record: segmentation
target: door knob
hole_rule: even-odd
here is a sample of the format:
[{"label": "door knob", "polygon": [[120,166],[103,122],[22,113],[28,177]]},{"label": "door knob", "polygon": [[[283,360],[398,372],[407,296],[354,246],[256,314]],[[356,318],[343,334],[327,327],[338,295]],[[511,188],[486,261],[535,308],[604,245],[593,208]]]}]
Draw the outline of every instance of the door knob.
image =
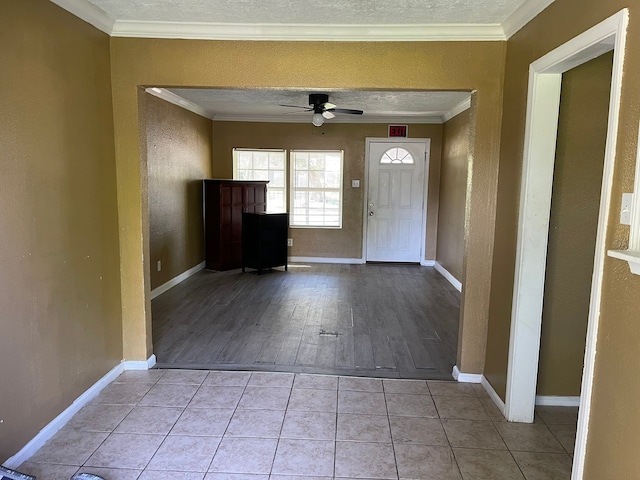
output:
[{"label": "door knob", "polygon": [[369,216],[374,216],[374,212],[372,211],[370,211],[369,214]]}]

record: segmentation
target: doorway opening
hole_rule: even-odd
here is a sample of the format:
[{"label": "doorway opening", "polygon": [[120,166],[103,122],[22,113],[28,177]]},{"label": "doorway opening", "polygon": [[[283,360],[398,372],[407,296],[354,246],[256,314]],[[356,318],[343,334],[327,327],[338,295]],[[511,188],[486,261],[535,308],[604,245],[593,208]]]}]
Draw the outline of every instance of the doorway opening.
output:
[{"label": "doorway opening", "polygon": [[530,71],[524,158],[522,179],[516,263],[505,411],[508,421],[533,422],[538,370],[550,212],[562,79],[562,74],[603,54],[613,50],[613,65],[603,173],[590,297],[589,311],[577,433],[572,479],[582,478],[584,463],[594,366],[605,250],[605,237],[610,205],[620,103],[623,60],[628,11],[623,10],[561,46],[531,64]]},{"label": "doorway opening", "polygon": [[542,318],[542,327],[536,405],[579,407],[579,403],[586,337],[587,324],[601,188],[612,72],[613,52],[609,52],[563,74],[561,99],[553,183]]}]

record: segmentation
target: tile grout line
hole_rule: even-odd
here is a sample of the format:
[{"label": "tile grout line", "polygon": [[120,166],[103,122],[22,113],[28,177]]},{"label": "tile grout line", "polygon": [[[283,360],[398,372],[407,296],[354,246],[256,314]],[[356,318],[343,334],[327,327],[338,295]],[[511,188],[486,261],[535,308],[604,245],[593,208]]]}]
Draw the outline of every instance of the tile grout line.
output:
[{"label": "tile grout line", "polygon": [[[226,427],[214,452],[203,476],[203,480],[206,476],[210,469],[214,459],[219,449],[227,429],[235,412],[237,408],[236,404],[236,408],[232,414]],[[196,391],[191,399],[185,407],[185,412],[197,394],[204,385],[207,379],[213,371],[209,371]],[[246,384],[245,387],[246,390]],[[243,392],[244,395],[244,389]]]},{"label": "tile grout line", "polygon": [[335,420],[334,445],[334,450],[333,473],[333,478],[335,478],[337,473],[336,471],[337,459],[337,446],[338,440],[337,436],[338,432],[338,424],[339,414],[338,410],[339,406],[339,396],[340,376],[337,377],[336,388],[335,415]]},{"label": "tile grout line", "polygon": [[[147,383],[152,383],[152,385],[149,389],[134,405],[132,409],[118,424],[105,438],[87,458],[83,463],[78,469],[78,471],[84,468],[94,468],[86,465],[89,460],[106,441],[111,438],[114,433],[116,428],[121,424],[140,403],[145,396],[157,385],[159,380],[164,376],[166,372],[163,372],[162,375],[159,375],[155,382],[117,382],[118,376],[111,384],[111,385],[119,383],[124,384]],[[139,476],[141,476],[151,459],[150,459],[142,470]],[[157,453],[157,448],[156,450],[151,458]],[[103,468],[101,467],[94,467],[97,468]],[[124,371],[120,376],[124,374]],[[158,445],[158,450],[160,447]],[[162,441],[160,445],[162,445]]]},{"label": "tile grout line", "polygon": [[[289,393],[284,411],[283,419],[278,436],[276,440],[276,446],[271,463],[271,466],[268,473],[269,479],[273,474],[273,469],[279,446],[285,419],[286,419],[287,414],[295,380],[297,374],[294,373],[293,376]],[[253,373],[250,375],[253,376]]]},{"label": "tile grout line", "polygon": [[390,422],[388,405],[387,400],[385,387],[383,379],[381,381],[382,391],[385,404],[387,423],[389,427],[389,431],[395,466],[396,476],[397,479],[400,479],[400,475],[399,471],[397,455],[396,454],[395,443],[393,440],[393,436]]},{"label": "tile grout line", "polygon": [[[442,420],[447,420],[440,417],[440,413],[438,410],[436,402],[434,402],[435,407],[446,438],[452,453],[456,466],[461,478],[464,480],[464,476],[452,445],[446,430],[442,424]],[[489,419],[491,425],[495,428],[494,424],[484,405],[481,401],[475,390],[473,390],[473,396],[468,396],[471,398],[476,398],[480,404],[483,410]],[[489,451],[493,451],[490,449],[475,448],[463,447],[455,447],[458,448],[463,448],[472,450]],[[503,439],[503,442],[507,448],[506,444]],[[451,395],[454,396],[460,396],[458,395]],[[440,396],[446,396],[445,394]],[[464,394],[462,397],[466,397]],[[427,384],[429,383],[427,380]],[[500,435],[501,441],[502,439]],[[432,396],[433,399],[433,393]]]},{"label": "tile grout line", "polygon": [[[543,417],[539,416],[543,424],[547,427],[549,431],[557,442],[561,445],[565,453],[570,457],[571,461],[573,461],[573,454],[570,452],[568,450],[565,446],[563,442],[561,442],[557,435],[556,435],[550,427],[550,426],[555,425],[555,426],[560,425],[574,425],[572,424],[547,424]],[[575,436],[574,438],[574,447],[575,445]]]},{"label": "tile grout line", "polygon": [[[455,462],[456,466],[461,478],[464,478],[457,458],[455,454],[454,448],[452,445],[446,430],[442,422],[442,418],[438,410],[436,402],[434,400],[434,406],[438,415],[438,419],[439,421],[446,439],[453,458]],[[431,391],[430,386],[428,391],[432,392]],[[432,400],[433,398],[433,394],[431,394]],[[427,384],[428,386],[428,381]]]},{"label": "tile grout line", "polygon": [[[186,409],[191,403],[193,399],[204,383],[204,379],[198,386],[194,393],[190,399],[182,409],[182,412],[173,424],[167,433],[163,435],[163,439],[160,444],[144,467],[142,469],[140,474],[138,478],[144,474],[147,470],[147,468],[151,462],[155,457],[160,449],[165,443],[171,431],[175,426],[175,425],[182,416],[186,410]],[[166,375],[166,373],[174,370],[170,369],[164,372],[158,378],[158,379],[154,385],[154,387],[158,385],[164,385],[159,383],[162,378]],[[177,386],[194,385],[192,384],[179,384],[167,383],[166,385],[179,385]],[[157,405],[155,406],[151,405],[148,407],[158,407]],[[140,406],[138,401],[138,404],[135,406]],[[165,408],[167,406],[159,406]],[[208,375],[208,373],[205,377],[205,380]],[[142,401],[143,397],[140,401]]]},{"label": "tile grout line", "polygon": [[[490,417],[494,426],[505,445],[509,454],[516,466],[520,472],[524,480],[526,480],[526,476],[524,471],[523,471],[521,466],[515,457],[513,452],[519,450],[512,450],[507,443],[505,437],[496,426],[495,423],[505,423],[503,422],[494,422],[492,418]],[[543,420],[543,423],[550,432],[550,430]],[[487,410],[487,409],[481,401],[482,406]],[[535,452],[526,452],[529,453],[537,453]],[[532,426],[536,423],[531,423]],[[534,421],[535,419],[535,413],[534,415]]]}]

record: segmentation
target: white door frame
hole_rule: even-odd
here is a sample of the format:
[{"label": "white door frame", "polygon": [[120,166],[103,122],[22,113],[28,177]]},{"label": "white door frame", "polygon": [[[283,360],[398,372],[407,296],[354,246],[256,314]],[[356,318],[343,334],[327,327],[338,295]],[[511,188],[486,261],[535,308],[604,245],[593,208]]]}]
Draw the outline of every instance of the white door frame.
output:
[{"label": "white door frame", "polygon": [[528,97],[516,260],[505,409],[505,415],[509,421],[533,422],[537,378],[550,212],[562,73],[614,49],[612,80],[602,185],[584,364],[578,425],[572,479],[581,479],[583,473],[592,390],[604,263],[606,257],[605,238],[609,215],[615,158],[628,11],[624,9],[616,14],[542,57],[530,65]]},{"label": "white door frame", "polygon": [[364,206],[363,215],[363,232],[362,257],[365,264],[367,260],[366,254],[367,248],[367,234],[369,182],[370,145],[372,142],[379,143],[420,143],[425,144],[425,153],[426,151],[423,197],[422,233],[421,237],[420,260],[420,265],[433,265],[433,262],[428,262],[425,260],[426,244],[426,235],[428,196],[429,173],[430,157],[430,138],[402,138],[386,137],[380,138],[370,137],[366,137],[365,160],[365,164],[363,202]]}]

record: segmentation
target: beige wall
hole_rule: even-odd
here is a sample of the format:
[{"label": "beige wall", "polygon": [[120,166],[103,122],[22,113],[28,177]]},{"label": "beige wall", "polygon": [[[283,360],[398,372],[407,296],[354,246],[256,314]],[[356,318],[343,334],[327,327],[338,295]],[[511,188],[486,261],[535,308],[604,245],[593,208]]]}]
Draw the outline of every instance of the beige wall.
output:
[{"label": "beige wall", "polygon": [[7,0],[2,3],[2,27],[0,31],[0,184],[0,399],[0,464],[14,454],[41,429],[122,359],[122,341],[117,213],[112,110],[108,37],[50,2],[42,0]]},{"label": "beige wall", "polygon": [[[295,242],[289,250],[289,255],[294,256],[341,258],[362,258],[365,169],[365,138],[370,137],[387,137],[387,125],[363,124],[325,123],[320,129],[310,124],[290,123],[260,123],[214,122],[214,176],[218,178],[231,178],[233,173],[232,148],[262,148],[305,149],[344,150],[343,198],[343,229],[290,229],[289,235]],[[426,259],[434,259],[437,233],[438,189],[442,125],[409,125],[410,138],[431,138],[431,156],[430,160]],[[352,188],[351,179],[360,179],[361,188]]]},{"label": "beige wall", "polygon": [[[156,288],[204,261],[204,245],[202,179],[212,177],[212,121],[149,94],[143,94],[143,110],[141,116],[146,127],[146,144],[148,179],[150,267],[151,290]],[[161,261],[161,272],[157,268],[157,261]]]},{"label": "beige wall", "polygon": [[[487,275],[491,268],[493,230],[505,47],[505,42],[352,43],[346,42],[246,42],[111,38],[119,207],[123,309],[124,315],[124,355],[126,359],[143,359],[151,353],[149,305],[144,273],[150,259],[144,255],[145,193],[147,186],[141,170],[136,86],[179,86],[254,88],[288,88],[442,90],[474,91],[477,118],[471,166],[473,182],[470,187],[466,215],[468,228],[465,276],[465,304],[462,314],[461,344],[458,365],[468,373],[481,373],[484,365],[489,293]],[[343,65],[342,69],[324,69],[321,76],[308,65],[311,58],[318,64]]]},{"label": "beige wall", "polygon": [[567,72],[563,75],[549,235],[537,395],[580,396],[588,315],[602,180],[613,57],[611,52]]},{"label": "beige wall", "polygon": [[471,134],[470,128],[471,114],[470,110],[466,110],[445,123],[443,129],[443,147],[441,167],[438,224],[437,261],[458,280],[463,279],[464,242],[465,228],[465,210],[469,162]]},{"label": "beige wall", "polygon": [[[623,8],[629,7],[630,16],[622,91],[622,97],[610,219],[607,232],[606,248],[627,248],[629,228],[618,224],[622,192],[632,191],[640,109],[640,89],[636,80],[640,75],[640,1],[556,0],[541,14],[508,41],[504,91],[504,103],[495,245],[491,286],[491,298],[485,374],[498,393],[504,397],[505,389],[514,269],[520,179],[524,140],[528,69],[530,63]],[[586,463],[585,479],[636,478],[640,469],[640,458],[635,449],[640,441],[640,413],[637,408],[637,400],[640,396],[640,382],[627,374],[637,365],[640,331],[637,327],[640,308],[640,277],[631,275],[626,263],[608,257],[605,262],[604,279]]]}]

